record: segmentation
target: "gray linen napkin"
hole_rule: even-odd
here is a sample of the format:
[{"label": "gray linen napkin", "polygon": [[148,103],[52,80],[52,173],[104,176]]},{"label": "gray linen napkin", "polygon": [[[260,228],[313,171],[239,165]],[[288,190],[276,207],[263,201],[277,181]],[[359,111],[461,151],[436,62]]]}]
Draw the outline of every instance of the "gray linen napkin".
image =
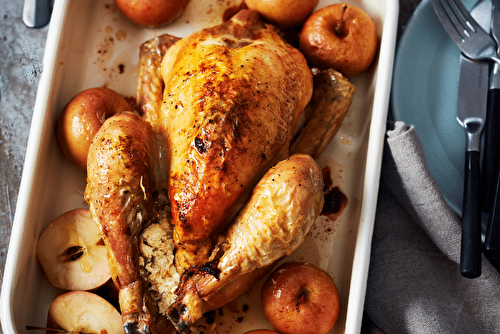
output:
[{"label": "gray linen napkin", "polygon": [[389,334],[418,333],[500,333],[500,274],[483,255],[482,274],[478,279],[462,278],[459,268],[461,232],[460,222],[441,194],[427,166],[421,144],[414,127],[400,122],[389,122],[388,124],[376,218],[372,246],[372,250],[365,305],[365,312],[380,329]]}]

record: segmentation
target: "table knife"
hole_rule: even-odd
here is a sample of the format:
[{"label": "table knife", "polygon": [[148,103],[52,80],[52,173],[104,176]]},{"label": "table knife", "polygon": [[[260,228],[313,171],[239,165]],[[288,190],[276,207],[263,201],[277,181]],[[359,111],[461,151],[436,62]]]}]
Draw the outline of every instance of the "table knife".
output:
[{"label": "table knife", "polygon": [[30,28],[39,28],[43,27],[49,23],[51,14],[51,0],[25,0],[24,2],[22,15],[23,21],[26,26]]},{"label": "table knife", "polygon": [[[488,96],[488,112],[485,130],[483,170],[484,200],[487,209],[489,209],[489,216],[484,247],[484,252],[487,257],[494,260],[500,258],[500,175],[499,171],[500,165],[499,159],[500,159],[499,145],[500,137],[500,65],[495,63],[490,74],[490,88]],[[491,32],[498,46],[500,41],[500,0],[493,0],[492,7]]]},{"label": "table knife", "polygon": [[[500,125],[500,64],[493,63],[491,67],[490,78],[490,85],[488,94],[487,117],[484,132],[484,142],[482,166],[482,203],[483,211],[490,212],[491,208],[499,165],[499,149],[500,133],[499,129]],[[500,43],[500,0],[492,0],[491,5],[490,24],[485,31],[490,31],[498,46]],[[497,52],[499,54],[500,47]]]},{"label": "table knife", "polygon": [[475,278],[481,276],[481,211],[479,199],[480,193],[480,159],[481,137],[485,122],[486,114],[489,74],[489,63],[473,61],[461,54],[460,61],[460,73],[457,103],[457,119],[465,130],[466,134],[465,173],[462,218],[462,232],[460,266],[461,275],[468,278]]}]

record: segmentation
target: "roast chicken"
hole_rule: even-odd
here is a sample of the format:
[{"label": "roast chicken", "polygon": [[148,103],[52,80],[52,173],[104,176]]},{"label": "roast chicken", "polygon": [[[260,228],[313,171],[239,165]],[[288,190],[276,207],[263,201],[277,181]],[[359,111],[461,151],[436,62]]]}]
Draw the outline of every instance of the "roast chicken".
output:
[{"label": "roast chicken", "polygon": [[[126,333],[183,332],[207,311],[221,306],[237,297],[265,275],[272,266],[299,247],[323,207],[323,178],[315,160],[338,129],[351,103],[354,91],[353,85],[333,70],[311,70],[300,52],[287,43],[271,28],[263,24],[256,13],[244,9],[224,24],[203,30],[181,39],[173,36],[163,35],[146,42],[141,48],[138,90],[139,113],[129,112],[117,114],[106,121],[92,142],[88,157],[86,197],[92,214],[100,227],[108,250],[113,279],[119,290],[119,302]],[[159,270],[159,258],[168,253],[174,270]],[[175,287],[175,293],[168,293],[161,287],[165,282]],[[159,254],[152,254],[170,241],[173,246]],[[150,239],[153,230],[161,234],[154,242]]]}]

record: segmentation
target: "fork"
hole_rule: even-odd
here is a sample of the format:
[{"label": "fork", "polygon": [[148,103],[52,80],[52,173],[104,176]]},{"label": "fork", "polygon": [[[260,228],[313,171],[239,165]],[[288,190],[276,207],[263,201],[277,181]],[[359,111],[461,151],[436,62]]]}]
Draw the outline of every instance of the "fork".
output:
[{"label": "fork", "polygon": [[[447,33],[455,43],[462,50],[461,66],[461,80],[459,84],[459,92],[457,106],[457,120],[465,130],[467,137],[467,142],[465,156],[465,171],[464,194],[462,216],[462,233],[460,263],[460,271],[463,277],[474,278],[481,276],[481,214],[479,200],[480,166],[479,164],[481,137],[487,112],[486,95],[476,101],[474,95],[466,95],[469,91],[466,82],[465,87],[461,86],[462,81],[467,82],[468,78],[462,76],[476,71],[467,70],[468,58],[480,61],[492,60],[500,64],[500,59],[497,55],[497,47],[496,42],[489,34],[484,31],[468,12],[459,0],[432,0],[433,7]],[[478,82],[470,83],[477,93],[483,92],[486,94],[488,77],[477,73]],[[485,86],[484,92],[480,87]],[[477,79],[473,75],[471,79]],[[484,106],[479,102],[484,102]]]},{"label": "fork", "polygon": [[497,44],[490,34],[486,33],[479,25],[459,0],[432,0],[433,7],[447,33],[462,52],[467,57],[474,60],[484,61],[489,60],[500,64],[500,58],[497,54]]}]

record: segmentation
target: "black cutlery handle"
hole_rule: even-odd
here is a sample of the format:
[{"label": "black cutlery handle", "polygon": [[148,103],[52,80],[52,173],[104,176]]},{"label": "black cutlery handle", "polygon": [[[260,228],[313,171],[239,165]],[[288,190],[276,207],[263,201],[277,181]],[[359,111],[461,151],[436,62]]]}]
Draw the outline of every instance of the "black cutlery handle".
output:
[{"label": "black cutlery handle", "polygon": [[500,258],[500,175],[497,175],[496,181],[495,183],[496,185],[490,212],[486,234],[484,250],[485,255],[490,259],[495,260]]},{"label": "black cutlery handle", "polygon": [[484,212],[489,212],[491,209],[492,199],[494,195],[498,165],[498,152],[500,144],[500,88],[493,88],[488,91],[487,113],[483,135],[484,139],[483,159],[482,168],[482,189],[481,206]]},{"label": "black cutlery handle", "polygon": [[479,155],[479,151],[466,151],[465,158],[465,177],[462,222],[462,233],[461,252],[460,269],[462,276],[469,278],[475,278],[481,276],[481,236],[480,232],[481,226],[481,213],[479,205],[480,170]]}]

